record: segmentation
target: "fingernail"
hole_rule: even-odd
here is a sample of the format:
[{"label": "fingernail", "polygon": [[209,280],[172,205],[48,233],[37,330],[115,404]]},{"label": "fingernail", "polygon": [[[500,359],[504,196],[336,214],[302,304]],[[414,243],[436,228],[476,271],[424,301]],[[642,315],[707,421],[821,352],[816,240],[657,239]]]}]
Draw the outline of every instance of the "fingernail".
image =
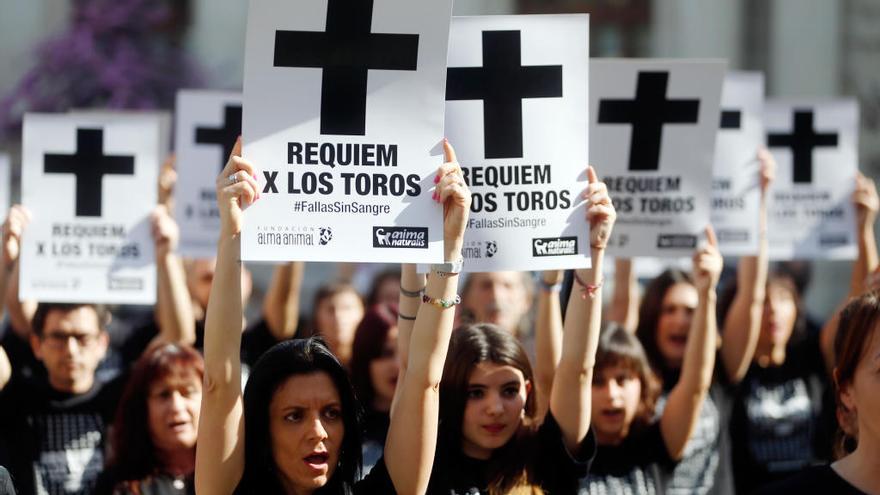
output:
[{"label": "fingernail", "polygon": [[443,140],[444,143],[448,143],[448,138],[446,137],[444,137]]},{"label": "fingernail", "polygon": [[252,174],[253,179],[256,180],[257,180],[257,178],[256,174]]},{"label": "fingernail", "polygon": [[434,182],[435,184],[439,183],[440,179],[439,175],[436,175],[434,178]]}]

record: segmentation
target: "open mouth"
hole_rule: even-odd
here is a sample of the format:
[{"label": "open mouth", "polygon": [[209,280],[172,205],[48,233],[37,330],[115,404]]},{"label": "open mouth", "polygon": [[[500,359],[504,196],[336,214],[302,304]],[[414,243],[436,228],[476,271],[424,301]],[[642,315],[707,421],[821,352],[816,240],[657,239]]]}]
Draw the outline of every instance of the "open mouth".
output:
[{"label": "open mouth", "polygon": [[304,458],[305,463],[311,467],[316,469],[320,469],[326,466],[328,462],[329,458],[329,454],[326,452],[314,452]]},{"label": "open mouth", "polygon": [[608,408],[602,409],[601,413],[602,417],[608,420],[613,421],[621,421],[624,416],[624,409],[620,407],[614,408]]},{"label": "open mouth", "polygon": [[687,342],[687,333],[682,335],[673,335],[668,337],[669,342],[677,346],[685,346]]},{"label": "open mouth", "polygon": [[491,424],[487,425],[484,425],[483,428],[486,431],[491,434],[497,434],[501,432],[505,429],[505,425],[503,424]]},{"label": "open mouth", "polygon": [[182,420],[176,420],[168,423],[169,428],[175,431],[181,431],[189,428],[190,424],[188,421]]}]

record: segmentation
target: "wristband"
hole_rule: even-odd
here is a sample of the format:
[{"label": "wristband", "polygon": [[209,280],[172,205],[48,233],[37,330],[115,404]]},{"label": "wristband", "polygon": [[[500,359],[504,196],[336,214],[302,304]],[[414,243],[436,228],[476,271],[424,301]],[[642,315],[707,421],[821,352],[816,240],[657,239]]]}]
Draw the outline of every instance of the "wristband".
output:
[{"label": "wristband", "polygon": [[603,287],[604,283],[604,279],[600,280],[598,284],[587,284],[581,279],[577,273],[577,269],[573,271],[575,281],[581,286],[581,299],[586,300],[588,294],[591,298],[595,297],[597,291]]},{"label": "wristband", "polygon": [[400,288],[400,292],[403,296],[408,297],[415,298],[419,298],[423,295],[425,288],[423,287],[416,291],[410,291],[405,289],[401,284]]},{"label": "wristband", "polygon": [[436,273],[439,277],[446,277],[455,275],[459,274],[462,270],[463,266],[463,258],[459,258],[457,261],[450,262],[446,262],[441,264],[432,264],[430,267],[432,272]]},{"label": "wristband", "polygon": [[416,317],[415,316],[411,316],[405,315],[402,313],[398,313],[398,317],[403,320],[408,321],[415,321],[416,319]]},{"label": "wristband", "polygon": [[423,295],[422,302],[436,307],[440,309],[447,309],[452,307],[461,303],[461,299],[459,295],[456,295],[454,299],[450,300],[446,300],[438,298],[437,299],[429,297],[428,295]]}]

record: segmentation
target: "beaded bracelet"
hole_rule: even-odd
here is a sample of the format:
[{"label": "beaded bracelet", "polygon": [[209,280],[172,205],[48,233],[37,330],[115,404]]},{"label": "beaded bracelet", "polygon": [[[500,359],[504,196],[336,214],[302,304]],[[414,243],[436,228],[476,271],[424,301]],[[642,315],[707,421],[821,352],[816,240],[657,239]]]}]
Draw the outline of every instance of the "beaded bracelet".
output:
[{"label": "beaded bracelet", "polygon": [[431,298],[426,294],[422,296],[422,303],[430,304],[440,309],[447,309],[461,303],[461,298],[457,294],[453,300],[446,300],[438,298]]},{"label": "beaded bracelet", "polygon": [[581,298],[585,301],[588,294],[591,298],[595,297],[597,291],[603,287],[604,283],[604,278],[600,280],[598,284],[588,284],[583,281],[579,276],[576,270],[573,271],[575,280],[581,287]]}]

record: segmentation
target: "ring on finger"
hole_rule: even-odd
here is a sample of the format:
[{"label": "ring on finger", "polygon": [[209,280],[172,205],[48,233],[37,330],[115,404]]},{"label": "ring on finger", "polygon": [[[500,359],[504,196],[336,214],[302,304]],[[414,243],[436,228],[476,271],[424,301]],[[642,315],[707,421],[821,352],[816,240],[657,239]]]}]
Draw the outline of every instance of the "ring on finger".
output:
[{"label": "ring on finger", "polygon": [[230,184],[235,184],[239,181],[237,173],[234,174],[232,174],[227,177],[227,182]]}]

